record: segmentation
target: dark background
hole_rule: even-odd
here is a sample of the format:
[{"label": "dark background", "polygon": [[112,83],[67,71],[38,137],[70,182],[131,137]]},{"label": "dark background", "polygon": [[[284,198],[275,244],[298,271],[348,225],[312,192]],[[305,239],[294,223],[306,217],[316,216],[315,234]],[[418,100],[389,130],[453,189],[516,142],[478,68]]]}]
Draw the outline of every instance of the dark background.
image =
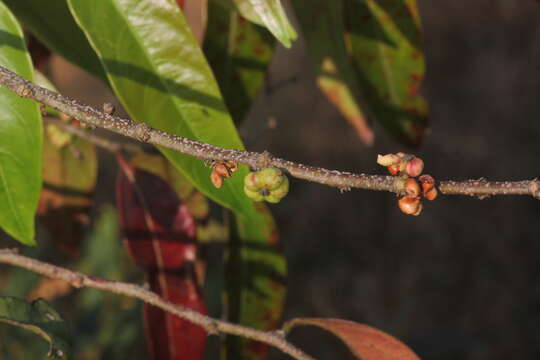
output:
[{"label": "dark background", "polygon": [[[363,191],[341,194],[335,189],[294,180],[288,199],[272,209],[278,220],[289,264],[288,295],[285,318],[304,316],[337,317],[366,323],[391,333],[406,341],[425,359],[531,359],[540,357],[540,296],[538,259],[540,247],[540,201],[527,197],[497,197],[484,200],[456,196],[440,198],[432,204],[427,203],[420,217],[405,216],[399,212],[393,194]],[[540,81],[540,3],[533,1],[487,0],[466,1],[420,0],[419,5],[424,28],[427,70],[423,90],[430,106],[431,127],[422,146],[414,151],[426,161],[426,171],[439,179],[473,179],[484,177],[493,180],[531,179],[540,175]],[[301,40],[291,51],[280,51],[275,59],[270,81],[278,83],[294,75],[299,82],[284,86],[261,98],[251,117],[252,124],[271,116],[277,119],[277,129],[261,138],[254,147],[292,160],[324,167],[368,173],[384,172],[375,165],[376,154],[409,150],[394,143],[378,128],[375,147],[363,147],[352,130],[315,87],[304,45]],[[321,331],[297,330],[293,338],[304,349],[323,358],[344,358],[346,351],[336,353]]]},{"label": "dark background", "polygon": [[[272,209],[278,222],[289,266],[287,303],[284,318],[303,317],[334,317],[352,320],[375,326],[404,340],[424,359],[535,359],[540,355],[540,292],[537,261],[540,247],[540,201],[527,197],[498,197],[481,200],[457,196],[443,197],[426,206],[420,217],[404,216],[398,209],[393,194],[357,190],[341,194],[338,190],[293,179],[290,196]],[[540,71],[540,3],[530,0],[478,0],[474,1],[418,0],[424,28],[427,71],[423,91],[430,105],[430,128],[422,147],[413,150],[402,147],[389,139],[376,124],[376,144],[370,148],[363,146],[347,123],[317,90],[302,38],[289,51],[279,47],[269,75],[269,86],[263,91],[241,131],[252,150],[268,150],[275,155],[303,163],[356,172],[385,173],[375,162],[378,153],[413,151],[425,160],[426,171],[438,179],[464,180],[485,177],[491,180],[529,180],[540,175],[540,108],[538,104]],[[94,105],[111,100],[111,93],[58,58],[53,58],[54,80],[62,92]],[[320,331],[307,328],[293,332],[292,340],[302,348],[321,359],[348,358],[348,353],[336,340]],[[100,174],[97,199],[113,200],[115,170]],[[277,129],[265,130],[270,119],[277,121]],[[284,358],[276,350],[272,358]]]}]

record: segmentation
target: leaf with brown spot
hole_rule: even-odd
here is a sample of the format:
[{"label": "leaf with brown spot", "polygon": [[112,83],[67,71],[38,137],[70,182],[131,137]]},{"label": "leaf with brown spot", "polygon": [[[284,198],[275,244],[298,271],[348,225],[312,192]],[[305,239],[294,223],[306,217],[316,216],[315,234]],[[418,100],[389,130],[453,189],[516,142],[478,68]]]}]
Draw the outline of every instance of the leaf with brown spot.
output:
[{"label": "leaf with brown spot", "polygon": [[244,118],[258,93],[264,84],[267,70],[274,51],[275,40],[271,35],[258,26],[241,17],[239,13],[219,0],[210,0],[209,15],[209,25],[204,45],[204,51],[215,75],[228,108],[236,124],[240,123]]},{"label": "leaf with brown spot", "polygon": [[349,122],[363,142],[369,146],[374,142],[374,134],[368,123],[368,115],[361,101],[363,95],[355,77],[355,73],[347,53],[345,39],[343,35],[343,3],[339,1],[313,0],[294,0],[293,4],[307,42],[307,46],[317,77],[318,86],[332,104],[336,106],[341,113]]},{"label": "leaf with brown spot", "polygon": [[421,46],[422,35],[416,0],[345,0],[345,28],[349,51],[356,78],[363,92],[366,109],[397,141],[416,147],[421,141],[428,123],[427,116],[427,104],[419,92],[424,76],[425,66]]},{"label": "leaf with brown spot", "polygon": [[[197,249],[195,220],[186,207],[180,200],[176,192],[161,178],[146,171],[135,168],[121,161],[121,171],[117,180],[117,204],[121,227],[124,235],[124,243],[134,262],[144,268],[151,290],[172,302],[194,310],[200,313],[206,314],[206,308],[197,283],[195,271],[195,263],[197,256]],[[145,304],[144,312],[148,346],[153,359],[202,359],[206,340],[206,334],[204,329],[185,320],[157,308]]]},{"label": "leaf with brown spot", "polygon": [[398,339],[384,332],[372,327],[354,322],[346,320],[327,318],[297,318],[290,321],[284,325],[284,331],[288,333],[295,327],[301,325],[314,325],[332,333],[345,343],[345,344],[356,357],[363,360],[418,360],[420,359],[411,349]]}]

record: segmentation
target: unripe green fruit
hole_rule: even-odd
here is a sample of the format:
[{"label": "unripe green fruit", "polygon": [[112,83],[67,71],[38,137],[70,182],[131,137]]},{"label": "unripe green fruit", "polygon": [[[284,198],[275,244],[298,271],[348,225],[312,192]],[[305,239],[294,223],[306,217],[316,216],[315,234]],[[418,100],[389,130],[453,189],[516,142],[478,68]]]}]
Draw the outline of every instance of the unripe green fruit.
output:
[{"label": "unripe green fruit", "polygon": [[248,197],[255,201],[260,201],[264,200],[273,203],[279,202],[288,192],[289,188],[289,182],[286,176],[278,168],[266,168],[259,171],[248,174],[244,180],[244,191]]},{"label": "unripe green fruit", "polygon": [[259,202],[264,200],[264,196],[258,191],[253,191],[248,188],[249,187],[244,186],[244,191],[247,196],[251,199],[255,201]]},{"label": "unripe green fruit", "polygon": [[244,179],[244,187],[249,190],[255,192],[259,191],[262,187],[259,181],[258,180],[257,172],[250,172]]},{"label": "unripe green fruit", "polygon": [[279,169],[275,168],[266,168],[257,172],[257,179],[262,188],[266,189],[271,191],[278,188],[283,182],[286,177]]},{"label": "unripe green fruit", "polygon": [[275,189],[270,191],[269,196],[270,197],[276,198],[279,200],[278,201],[287,195],[289,190],[289,181],[287,177],[283,175],[283,180],[279,187]]}]

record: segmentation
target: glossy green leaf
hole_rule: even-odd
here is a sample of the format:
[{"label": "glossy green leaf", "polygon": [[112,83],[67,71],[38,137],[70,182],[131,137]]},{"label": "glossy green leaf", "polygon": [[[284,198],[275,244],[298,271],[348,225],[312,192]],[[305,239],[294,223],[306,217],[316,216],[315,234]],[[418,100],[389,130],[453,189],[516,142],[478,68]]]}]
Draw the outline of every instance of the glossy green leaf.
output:
[{"label": "glossy green leaf", "polygon": [[296,31],[290,23],[285,12],[280,0],[234,0],[235,3],[242,16],[254,23],[264,26],[287,48],[291,47],[291,42],[297,38]]},{"label": "glossy green leaf", "polygon": [[[0,91],[0,146],[0,203],[2,207],[0,214],[0,227],[13,237],[22,242],[29,245],[35,244],[34,235],[34,218],[37,206],[41,185],[41,167],[42,129],[38,104],[29,99],[23,99],[3,87]],[[30,57],[26,49],[21,29],[13,15],[4,4],[0,2],[0,64],[28,79],[33,80],[33,71]]]},{"label": "glossy green leaf", "polygon": [[[115,92],[133,119],[171,133],[229,148],[242,148],[243,146],[219,92],[218,86],[204,57],[201,50],[189,30],[177,4],[171,0],[156,1],[146,0],[101,0],[90,2],[83,0],[69,0],[72,12],[102,60],[107,71],[109,80]],[[256,210],[255,205],[243,194],[243,179],[249,170],[241,165],[232,178],[226,180],[222,188],[218,190],[210,183],[210,169],[199,160],[169,150],[161,149],[168,159],[205,195],[234,211],[241,226],[241,242],[247,249],[238,260],[243,263],[257,257],[257,249],[267,247],[271,241],[269,225],[264,214]],[[280,255],[266,260],[266,266],[275,270],[244,275],[252,277],[267,277],[277,273],[284,277],[284,258]],[[245,303],[253,299],[243,296],[240,300],[245,308],[248,304],[254,312],[264,314],[280,307],[283,297],[277,302]],[[276,326],[275,322],[264,321],[265,327]],[[243,323],[258,327],[262,325]]]},{"label": "glossy green leaf", "polygon": [[[217,85],[199,47],[188,28],[178,6],[171,0],[157,2],[148,0],[140,1],[101,0],[90,2],[82,0],[69,0],[74,15],[102,60],[110,82],[116,94],[133,119],[167,132],[229,148],[242,148],[242,144],[222,99]],[[161,149],[166,157],[171,161],[208,196],[223,205],[243,214],[253,213],[253,204],[244,197],[241,184],[248,169],[241,167],[235,176],[225,182],[224,187],[218,190],[210,183],[210,169],[200,160],[165,149]]]},{"label": "glossy green leaf", "polygon": [[105,80],[105,75],[101,63],[90,45],[84,34],[76,24],[69,10],[66,0],[47,0],[45,4],[42,0],[2,0],[14,13],[31,33],[52,51],[61,55],[69,61],[81,67],[93,75]]},{"label": "glossy green leaf", "polygon": [[274,40],[269,34],[259,27],[247,21],[236,11],[225,5],[219,0],[210,0],[208,15],[208,26],[204,46],[204,51],[216,77],[228,108],[236,123],[241,122],[247,113],[255,97],[264,84],[267,69],[273,54]]},{"label": "glossy green leaf", "polygon": [[366,105],[377,121],[396,139],[408,145],[418,145],[422,139],[427,123],[427,106],[419,91],[424,75],[424,59],[421,48],[421,29],[416,0],[346,0],[346,27],[350,50],[358,81],[365,96]]},{"label": "glossy green leaf", "polygon": [[48,356],[58,359],[68,359],[70,351],[68,344],[66,341],[68,332],[64,322],[59,314],[43,300],[37,300],[31,303],[25,301],[20,299],[9,297],[0,297],[0,323],[6,324],[22,328],[35,334],[46,340],[49,344],[49,349]]},{"label": "glossy green leaf", "polygon": [[367,115],[360,101],[363,95],[355,78],[355,72],[347,52],[345,40],[343,33],[343,1],[311,0],[293,0],[293,4],[304,35],[313,65],[316,72],[318,86],[326,96],[340,111],[353,127],[364,143],[369,145],[373,143],[374,135],[367,121]]}]

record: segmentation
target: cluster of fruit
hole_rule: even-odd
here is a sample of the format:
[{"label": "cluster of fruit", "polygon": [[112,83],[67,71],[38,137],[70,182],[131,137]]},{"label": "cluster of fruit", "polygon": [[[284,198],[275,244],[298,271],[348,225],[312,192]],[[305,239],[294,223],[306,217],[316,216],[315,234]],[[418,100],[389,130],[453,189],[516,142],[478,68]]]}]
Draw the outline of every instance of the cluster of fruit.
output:
[{"label": "cluster of fruit", "polygon": [[421,199],[422,197],[430,201],[434,200],[438,194],[433,177],[427,174],[421,175],[424,169],[424,164],[423,160],[413,155],[399,152],[395,154],[378,155],[377,162],[379,165],[387,167],[390,174],[397,176],[395,183],[395,188],[402,191],[406,194],[402,198],[398,200],[398,206],[403,213],[416,216],[420,214],[423,208]]}]

